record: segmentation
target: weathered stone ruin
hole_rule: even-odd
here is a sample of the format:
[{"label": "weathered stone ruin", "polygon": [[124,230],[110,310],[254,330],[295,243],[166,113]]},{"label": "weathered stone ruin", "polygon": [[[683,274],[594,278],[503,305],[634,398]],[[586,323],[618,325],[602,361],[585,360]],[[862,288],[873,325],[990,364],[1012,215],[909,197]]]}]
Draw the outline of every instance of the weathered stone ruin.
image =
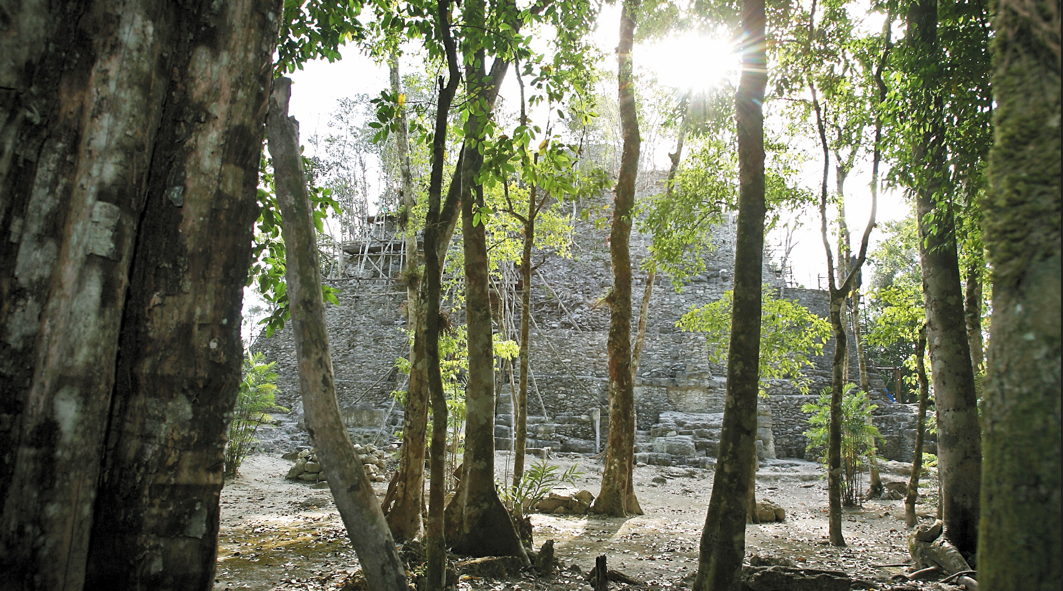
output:
[{"label": "weathered stone ruin", "polygon": [[[550,257],[533,276],[533,317],[527,446],[532,454],[543,450],[588,454],[601,452],[608,433],[607,309],[595,303],[612,283],[605,231],[577,218],[570,258]],[[725,366],[708,362],[704,335],[677,330],[674,323],[692,306],[716,301],[732,286],[735,228],[733,219],[714,232],[715,250],[705,257],[705,271],[675,290],[668,280],[657,277],[649,309],[647,331],[635,385],[637,424],[636,461],[647,464],[707,467],[715,463],[725,396]],[[404,255],[385,245],[376,245],[347,260],[347,276],[328,282],[339,291],[340,305],[326,307],[339,402],[355,442],[386,447],[402,424],[403,411],[391,393],[405,388],[404,377],[395,367],[395,360],[409,354],[403,309],[406,292],[393,278]],[[782,458],[806,458],[808,416],[799,409],[829,384],[833,342],[805,373],[812,383],[808,394],[803,394],[788,380],[774,380],[767,389],[769,397],[760,401],[757,449],[762,462]],[[278,402],[294,410],[277,428],[261,434],[265,449],[283,451],[310,444],[301,426],[302,417],[291,332],[286,328],[254,345],[273,361],[280,376]],[[915,437],[915,405],[896,404],[887,397],[879,375],[871,373],[875,423],[885,438],[878,451],[880,458],[911,462]],[[785,286],[780,270],[766,262],[763,272],[764,282],[784,298],[795,300],[825,318],[829,301],[826,292]],[[497,386],[496,447],[510,450],[513,433],[510,375],[499,372]],[[633,269],[648,255],[648,236],[632,234]],[[637,320],[645,274],[635,273],[633,323]],[[462,322],[462,310],[449,310],[452,320]],[[855,346],[851,346],[851,367],[856,371]]]}]

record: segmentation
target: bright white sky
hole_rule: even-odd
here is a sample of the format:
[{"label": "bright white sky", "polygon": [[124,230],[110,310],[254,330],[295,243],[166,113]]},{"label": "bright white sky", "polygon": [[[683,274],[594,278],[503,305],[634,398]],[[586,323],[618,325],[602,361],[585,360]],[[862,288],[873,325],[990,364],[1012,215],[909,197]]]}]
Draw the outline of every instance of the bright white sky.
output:
[{"label": "bright white sky", "polygon": [[[315,133],[327,135],[327,123],[340,99],[362,93],[375,95],[389,86],[387,71],[353,49],[347,49],[342,60],[332,64],[322,61],[308,63],[303,70],[290,75],[294,82],[290,111],[300,122],[302,142]],[[725,39],[696,38],[688,35],[647,46],[636,46],[633,57],[637,68],[649,70],[666,86],[707,86],[728,78],[737,83],[734,71],[738,62]],[[810,210],[798,216],[803,225],[796,238],[797,243],[791,255],[792,276],[798,283],[811,288],[817,287],[817,277],[826,275],[826,260],[820,235],[818,210]],[[848,225],[854,241],[859,241],[870,214],[870,163],[866,161],[858,164],[846,182],[846,205]],[[619,8],[605,4],[594,39],[606,55],[605,66],[615,70],[614,50],[618,38]],[[897,192],[884,192],[880,199],[877,218],[879,222],[903,218],[908,212],[908,205]],[[817,144],[811,139],[808,146],[801,146],[813,157],[806,166],[801,183],[810,188],[818,188],[822,169]],[[657,168],[667,167],[666,155],[672,146],[654,150]],[[502,96],[516,95],[517,89],[513,76],[509,76]],[[780,244],[781,236],[777,233],[768,237],[768,243],[773,246]],[[880,233],[872,233],[872,244],[876,243]],[[833,169],[829,187],[834,190]],[[705,56],[701,60],[690,56]]]}]

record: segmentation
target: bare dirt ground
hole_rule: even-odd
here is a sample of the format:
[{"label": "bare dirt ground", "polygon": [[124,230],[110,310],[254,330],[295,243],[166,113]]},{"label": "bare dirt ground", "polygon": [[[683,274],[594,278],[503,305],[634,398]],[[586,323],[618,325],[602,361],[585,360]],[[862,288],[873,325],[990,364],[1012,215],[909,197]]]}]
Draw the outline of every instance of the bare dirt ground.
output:
[{"label": "bare dirt ground", "polygon": [[[259,453],[246,459],[237,478],[227,483],[221,495],[221,528],[215,590],[339,590],[359,566],[329,491],[283,479],[292,462]],[[689,588],[697,568],[698,547],[713,480],[713,470],[681,467],[642,466],[635,468],[636,492],[645,514],[624,519],[566,515],[532,515],[536,550],[548,539],[554,539],[559,572],[547,580],[526,573],[500,581],[462,575],[458,589],[537,590],[550,591],[590,589],[583,577],[594,565],[596,555],[606,554],[610,570],[619,570],[651,589]],[[827,544],[827,491],[821,468],[812,462],[785,460],[765,463],[758,472],[757,500],[772,500],[787,510],[785,522],[746,526],[746,557],[785,558],[799,567],[840,571],[862,581],[857,588],[892,588],[887,580],[910,564],[902,500],[871,500],[845,512],[843,530],[848,547],[838,549]],[[602,465],[588,458],[556,458],[551,461],[566,467],[576,461],[583,474],[577,485],[596,494],[600,486]],[[951,586],[914,581],[901,588],[959,589]],[[500,480],[508,468],[508,452],[498,452],[496,464]],[[931,497],[919,512],[934,513],[936,499]],[[883,472],[883,480],[907,480],[903,474]],[[382,496],[387,483],[376,484],[378,496]],[[611,588],[626,588],[614,583]]]}]

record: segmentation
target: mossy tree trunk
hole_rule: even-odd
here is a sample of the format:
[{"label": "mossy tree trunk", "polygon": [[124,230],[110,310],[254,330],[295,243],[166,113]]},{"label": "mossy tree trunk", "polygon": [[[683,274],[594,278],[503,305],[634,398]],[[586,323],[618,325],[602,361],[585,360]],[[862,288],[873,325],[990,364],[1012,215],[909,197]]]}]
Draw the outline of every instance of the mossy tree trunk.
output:
[{"label": "mossy tree trunk", "polygon": [[993,312],[984,399],[985,467],[983,474],[978,560],[979,582],[983,590],[1026,589],[1044,591],[1058,589],[1061,580],[1060,419],[1060,320],[1061,248],[1060,238],[1061,152],[1060,123],[1060,14],[1058,1],[999,0],[994,21],[994,38],[995,141],[989,167],[990,189],[985,202],[985,243],[993,274]]},{"label": "mossy tree trunk", "polygon": [[[525,454],[527,437],[528,387],[530,363],[531,293],[532,256],[535,234],[535,219],[541,206],[537,201],[537,187],[533,186],[529,188],[529,199],[527,215],[523,220],[524,232],[520,267],[522,287],[521,294],[521,318],[519,342],[519,385],[514,407],[514,461],[513,484],[514,490],[519,486],[524,474]],[[516,510],[521,514],[524,508],[518,505]]]},{"label": "mossy tree trunk", "polygon": [[590,509],[595,513],[612,516],[641,513],[634,491],[632,480],[635,426],[633,384],[631,365],[631,274],[629,244],[640,148],[632,56],[633,41],[639,0],[624,0],[621,11],[618,56],[618,96],[623,144],[620,169],[615,194],[613,217],[609,242],[614,284],[608,297],[610,309],[610,327],[607,340],[609,376],[609,425],[601,490]]},{"label": "mossy tree trunk", "polygon": [[374,491],[347,433],[339,411],[324,313],[316,237],[298,139],[297,122],[287,116],[292,82],[284,77],[274,81],[267,123],[268,145],[275,169],[277,199],[281,212],[286,250],[285,273],[302,395],[306,412],[307,429],[315,446],[330,488],[350,540],[371,588],[389,591],[407,591],[405,570]]},{"label": "mossy tree trunk", "polygon": [[0,571],[1,587],[17,589],[80,589],[89,586],[165,589],[208,588],[214,577],[226,416],[235,404],[241,368],[240,301],[248,267],[268,79],[281,11],[280,3],[235,2],[218,11],[208,2],[56,2],[6,3],[4,33],[0,37],[0,255]]},{"label": "mossy tree trunk", "polygon": [[696,591],[738,591],[745,548],[745,524],[752,465],[751,458],[756,458],[757,407],[762,297],[762,266],[765,207],[763,119],[762,107],[767,79],[765,49],[765,0],[742,0],[741,27],[746,33],[742,49],[742,72],[736,99],[739,169],[739,212],[736,244],[733,307],[728,357],[725,408],[716,473],[700,545],[698,569],[694,585]]},{"label": "mossy tree trunk", "polygon": [[[403,442],[400,453],[400,466],[393,478],[383,505],[389,527],[397,540],[409,540],[418,538],[423,534],[424,472],[429,397],[427,386],[427,362],[424,349],[414,344],[410,350],[410,369],[403,424]],[[400,218],[404,235],[404,248],[406,255],[406,266],[402,271],[407,290],[407,328],[414,336],[423,332],[425,317],[424,301],[420,296],[420,256],[416,234],[410,223],[415,203],[415,192],[410,167],[407,114],[404,106],[399,108],[395,133],[402,187],[402,214]],[[389,60],[391,92],[397,96],[402,93],[398,51],[393,48]]]}]

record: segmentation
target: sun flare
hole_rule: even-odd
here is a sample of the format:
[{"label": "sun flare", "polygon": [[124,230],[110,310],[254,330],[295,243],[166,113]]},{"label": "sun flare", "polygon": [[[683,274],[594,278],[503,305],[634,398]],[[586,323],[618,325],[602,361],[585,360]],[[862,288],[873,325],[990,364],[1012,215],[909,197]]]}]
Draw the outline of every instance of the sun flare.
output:
[{"label": "sun flare", "polygon": [[706,90],[730,80],[735,82],[739,69],[740,59],[732,43],[726,38],[689,34],[667,38],[647,46],[636,49],[635,61],[655,75],[659,83],[665,86],[685,90]]}]

